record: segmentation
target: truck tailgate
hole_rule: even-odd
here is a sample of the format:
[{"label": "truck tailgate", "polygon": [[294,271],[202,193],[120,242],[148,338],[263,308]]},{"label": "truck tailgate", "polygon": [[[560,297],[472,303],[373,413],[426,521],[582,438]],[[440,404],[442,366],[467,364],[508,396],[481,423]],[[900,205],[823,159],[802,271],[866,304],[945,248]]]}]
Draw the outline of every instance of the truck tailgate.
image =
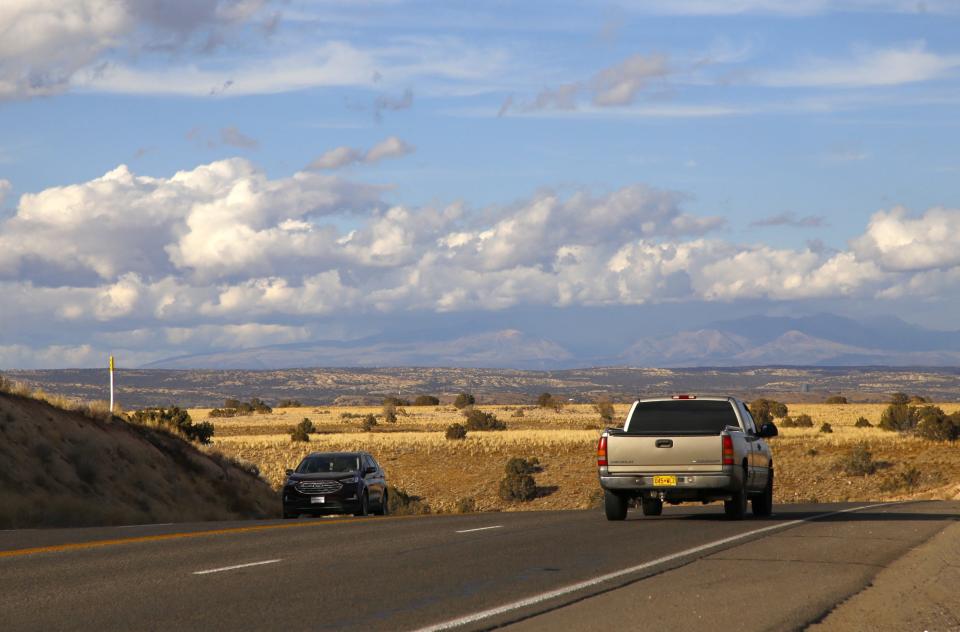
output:
[{"label": "truck tailgate", "polygon": [[650,473],[666,471],[689,472],[709,472],[722,470],[722,444],[721,435],[653,436],[620,434],[608,436],[608,469],[611,474]]}]

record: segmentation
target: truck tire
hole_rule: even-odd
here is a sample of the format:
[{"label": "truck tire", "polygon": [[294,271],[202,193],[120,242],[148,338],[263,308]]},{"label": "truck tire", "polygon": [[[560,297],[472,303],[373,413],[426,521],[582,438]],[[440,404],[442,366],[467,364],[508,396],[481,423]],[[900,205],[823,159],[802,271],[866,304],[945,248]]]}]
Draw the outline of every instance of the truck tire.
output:
[{"label": "truck tire", "polygon": [[628,501],[626,497],[614,493],[608,490],[604,490],[604,511],[608,521],[620,521],[626,518],[628,510]]},{"label": "truck tire", "polygon": [[642,511],[645,516],[658,516],[662,514],[663,506],[663,501],[659,499],[643,499],[641,502]]},{"label": "truck tire", "polygon": [[741,489],[733,494],[732,499],[724,501],[724,510],[727,517],[733,520],[742,520],[745,516],[747,508],[747,494],[745,489]]},{"label": "truck tire", "polygon": [[751,502],[753,515],[759,517],[767,517],[772,514],[773,500],[773,493],[774,473],[771,468],[769,475],[767,484],[763,493],[752,498]]}]

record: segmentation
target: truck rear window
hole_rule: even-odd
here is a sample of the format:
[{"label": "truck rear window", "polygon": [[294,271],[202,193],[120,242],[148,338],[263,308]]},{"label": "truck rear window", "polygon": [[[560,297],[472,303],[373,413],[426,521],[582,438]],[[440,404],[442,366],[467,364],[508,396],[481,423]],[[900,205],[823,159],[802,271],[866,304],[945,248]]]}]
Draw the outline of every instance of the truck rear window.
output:
[{"label": "truck rear window", "polygon": [[635,408],[626,427],[627,434],[653,434],[670,435],[693,434],[719,434],[727,426],[740,426],[732,404],[728,401],[694,400],[670,400],[663,401],[639,402]]}]

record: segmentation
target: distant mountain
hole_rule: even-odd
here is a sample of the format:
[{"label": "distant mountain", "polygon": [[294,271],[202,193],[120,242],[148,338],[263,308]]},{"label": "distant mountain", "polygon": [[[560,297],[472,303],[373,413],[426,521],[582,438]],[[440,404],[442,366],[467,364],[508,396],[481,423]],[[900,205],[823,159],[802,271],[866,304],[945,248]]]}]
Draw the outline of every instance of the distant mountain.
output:
[{"label": "distant mountain", "polygon": [[488,367],[526,369],[551,368],[568,365],[574,358],[565,348],[549,340],[532,337],[512,328],[444,340],[407,340],[403,341],[363,340],[350,343],[326,342],[271,346],[243,350],[176,357],[152,363],[143,368],[184,369],[270,369],[316,367],[341,367],[428,366],[466,368]]},{"label": "distant mountain", "polygon": [[[632,365],[665,367],[794,365],[801,366],[960,366],[960,351],[949,349],[910,349],[882,348],[877,344],[869,347],[813,336],[798,330],[789,330],[771,339],[769,329],[754,333],[754,339],[763,343],[753,343],[746,336],[717,330],[702,330],[691,332],[682,332],[666,338],[639,340],[623,354],[622,359]],[[879,335],[875,343],[885,342]]]},{"label": "distant mountain", "polygon": [[[438,332],[421,332],[397,341],[384,334],[356,341],[324,341],[273,346],[178,357],[153,363],[144,368],[185,369],[270,369],[320,367],[432,367],[530,369],[552,370],[577,367],[625,365],[647,367],[727,367],[772,365],[822,366],[960,366],[960,332],[932,331],[891,317],[860,321],[828,313],[802,317],[778,317],[756,316],[713,323],[704,328],[622,341],[621,352],[609,355],[574,354],[557,342],[512,328],[460,336],[445,336]],[[583,322],[584,330],[592,326]]]}]

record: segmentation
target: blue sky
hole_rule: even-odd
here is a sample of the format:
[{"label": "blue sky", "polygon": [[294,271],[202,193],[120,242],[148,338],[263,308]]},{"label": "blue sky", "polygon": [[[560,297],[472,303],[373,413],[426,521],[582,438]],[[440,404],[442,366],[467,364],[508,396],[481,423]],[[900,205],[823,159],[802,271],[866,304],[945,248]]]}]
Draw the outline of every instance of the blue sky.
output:
[{"label": "blue sky", "polygon": [[960,148],[960,11],[954,2],[777,0],[475,3],[378,1],[138,0],[13,0],[0,9],[0,281],[11,302],[0,318],[0,367],[84,365],[117,348],[138,364],[174,354],[388,332],[394,316],[450,324],[460,334],[491,327],[530,326],[532,309],[637,310],[651,330],[664,330],[677,318],[664,305],[689,305],[705,315],[833,312],[854,315],[893,315],[934,328],[952,328],[957,305]]}]

